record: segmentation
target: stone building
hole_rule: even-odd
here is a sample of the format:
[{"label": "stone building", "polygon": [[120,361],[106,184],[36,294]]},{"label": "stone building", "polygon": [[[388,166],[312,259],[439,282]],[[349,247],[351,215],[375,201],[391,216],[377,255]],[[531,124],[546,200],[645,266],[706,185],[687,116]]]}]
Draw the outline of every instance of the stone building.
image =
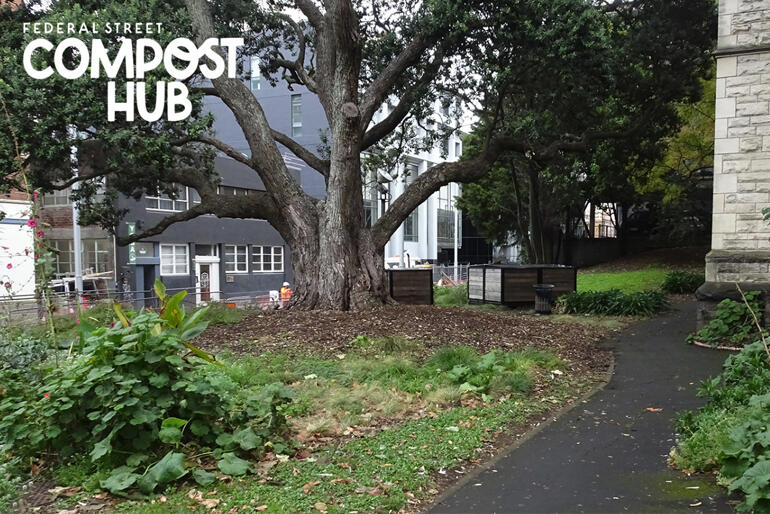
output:
[{"label": "stone building", "polygon": [[699,310],[699,324],[707,319],[716,302],[726,297],[739,298],[735,283],[740,283],[743,289],[770,291],[770,223],[763,219],[762,210],[770,205],[770,0],[720,0],[717,56],[713,225],[711,250],[706,259],[706,282],[697,293],[702,306]]}]

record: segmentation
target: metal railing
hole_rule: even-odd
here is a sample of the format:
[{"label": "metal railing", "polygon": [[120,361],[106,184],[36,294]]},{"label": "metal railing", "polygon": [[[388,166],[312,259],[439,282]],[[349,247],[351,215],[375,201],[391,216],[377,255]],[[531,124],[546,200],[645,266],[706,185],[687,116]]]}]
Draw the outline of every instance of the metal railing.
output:
[{"label": "metal railing", "polygon": [[[215,301],[228,304],[233,307],[244,307],[273,308],[280,305],[277,296],[270,296],[270,291],[242,291],[235,293],[226,293],[222,291],[198,292],[194,286],[185,288],[167,288],[167,294],[172,295],[184,290],[188,292],[182,303],[187,307],[193,307]],[[119,291],[112,289],[91,289],[83,293],[82,308],[89,309],[102,302],[114,300],[130,308],[159,308],[159,300],[153,290],[129,290]],[[19,321],[41,321],[45,319],[46,311],[43,301],[37,296],[29,294],[0,297],[0,326]],[[74,292],[66,293],[50,293],[51,302],[56,316],[77,316],[77,299]]]},{"label": "metal railing", "polygon": [[[434,265],[432,269],[433,271],[433,282],[436,283],[440,280],[443,282],[447,282],[454,283],[454,265]],[[470,264],[462,264],[458,266],[458,278],[460,283],[467,283]]]}]

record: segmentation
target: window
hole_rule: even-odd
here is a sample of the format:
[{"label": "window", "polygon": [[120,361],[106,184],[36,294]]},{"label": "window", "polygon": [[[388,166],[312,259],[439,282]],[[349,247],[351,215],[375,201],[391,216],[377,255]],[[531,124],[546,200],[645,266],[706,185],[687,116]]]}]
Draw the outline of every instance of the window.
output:
[{"label": "window", "polygon": [[216,257],[218,254],[218,249],[217,245],[213,244],[196,244],[195,249],[195,256],[207,256]]},{"label": "window", "polygon": [[413,163],[408,163],[406,166],[405,182],[407,186],[410,184],[418,177],[419,173],[419,168],[417,164]]},{"label": "window", "polygon": [[366,173],[362,187],[363,199],[363,225],[370,228],[378,219],[378,207],[377,203],[379,199],[379,192],[378,187],[385,187],[377,183],[377,171],[371,170]]},{"label": "window", "polygon": [[245,188],[228,186],[218,186],[218,193],[222,195],[235,196],[247,196],[257,191],[257,190]]},{"label": "window", "polygon": [[406,219],[404,222],[404,241],[415,242],[419,241],[419,229],[418,224],[419,220],[418,213],[418,209],[415,209]]},{"label": "window", "polygon": [[73,240],[53,240],[51,244],[56,253],[55,272],[57,276],[62,275],[70,275],[74,274],[74,261]]},{"label": "window", "polygon": [[[113,271],[113,245],[110,239],[105,238],[101,239],[81,239],[81,259],[82,271],[84,274],[95,273],[105,273]],[[74,255],[74,241],[70,239],[68,240],[52,240],[51,244],[56,253],[55,272],[56,276],[71,276],[75,274]]]},{"label": "window", "polygon": [[113,271],[113,247],[112,242],[108,239],[86,239],[82,241],[84,256],[82,264],[84,269],[84,273],[105,273]]},{"label": "window", "polygon": [[169,195],[161,193],[159,189],[157,196],[146,195],[146,206],[148,210],[175,211],[186,211],[188,206],[187,191],[187,187],[177,187],[176,199],[172,199]]},{"label": "window", "polygon": [[248,270],[247,265],[247,245],[224,245],[225,259],[225,273],[247,273]]},{"label": "window", "polygon": [[291,95],[291,112],[292,132],[292,136],[295,137],[302,136],[302,98],[300,94]]},{"label": "window", "polygon": [[441,154],[444,158],[448,157],[449,151],[449,136],[447,136],[442,139],[441,144]]},{"label": "window", "polygon": [[49,207],[60,206],[67,206],[71,205],[70,197],[71,191],[70,187],[59,191],[54,191],[43,195],[43,206]]},{"label": "window", "polygon": [[252,248],[252,263],[254,272],[281,272],[284,270],[283,251],[283,246],[262,246],[254,245]]},{"label": "window", "polygon": [[461,157],[462,153],[462,151],[461,142],[457,141],[454,145],[454,152],[455,158],[457,158]]},{"label": "window", "polygon": [[252,92],[255,92],[261,89],[261,78],[260,61],[258,56],[251,56],[250,61],[250,74],[249,87]]},{"label": "window", "polygon": [[188,246],[184,244],[179,245],[165,244],[160,244],[161,275],[189,275]]},{"label": "window", "polygon": [[189,188],[189,199],[191,203],[193,205],[202,203],[201,202],[201,198],[197,190],[193,188]]}]

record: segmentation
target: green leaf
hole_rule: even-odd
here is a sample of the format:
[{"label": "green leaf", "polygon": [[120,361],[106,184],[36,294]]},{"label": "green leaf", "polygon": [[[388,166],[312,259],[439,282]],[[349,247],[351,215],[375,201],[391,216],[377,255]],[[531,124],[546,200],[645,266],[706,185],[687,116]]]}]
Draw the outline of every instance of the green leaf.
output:
[{"label": "green leaf", "polygon": [[182,432],[180,429],[172,427],[166,427],[168,428],[163,428],[158,432],[158,436],[161,441],[167,444],[176,444],[180,442],[182,437]]},{"label": "green leaf", "polygon": [[129,456],[126,460],[126,465],[134,467],[138,466],[149,457],[145,454],[140,453],[136,453]]},{"label": "green leaf", "polygon": [[150,494],[160,485],[165,485],[184,476],[187,472],[184,463],[184,454],[170,451],[159,461],[148,469],[145,475],[138,481],[138,485],[141,491],[145,494]]},{"label": "green leaf", "polygon": [[146,423],[150,423],[156,420],[159,417],[156,413],[140,407],[134,411],[132,418],[130,420],[130,425],[137,425]]},{"label": "green leaf", "polygon": [[111,452],[112,449],[111,440],[114,434],[110,433],[109,435],[100,441],[95,444],[93,449],[90,454],[92,463],[105,455]]},{"label": "green leaf", "polygon": [[233,441],[246,451],[256,448],[260,445],[260,439],[249,426],[233,433]]},{"label": "green leaf", "polygon": [[123,471],[110,475],[107,479],[100,481],[100,486],[114,494],[123,491],[135,483],[140,476],[140,475],[130,471]]},{"label": "green leaf", "polygon": [[164,419],[161,425],[162,428],[166,428],[170,427],[177,428],[182,428],[187,424],[189,420],[186,420],[174,417],[171,417]]},{"label": "green leaf", "polygon": [[166,297],[166,288],[165,286],[160,279],[156,279],[153,287],[156,294],[161,301],[163,301]]},{"label": "green leaf", "polygon": [[238,457],[233,452],[229,452],[224,454],[218,462],[218,467],[224,474],[235,476],[243,475],[251,470],[251,465],[249,462]]},{"label": "green leaf", "polygon": [[200,485],[204,486],[209,485],[215,481],[216,475],[213,473],[208,472],[202,469],[195,469],[192,474],[195,481]]},{"label": "green leaf", "polygon": [[208,425],[201,421],[196,419],[192,421],[190,425],[190,429],[193,434],[197,436],[203,436],[209,434],[210,430]]}]

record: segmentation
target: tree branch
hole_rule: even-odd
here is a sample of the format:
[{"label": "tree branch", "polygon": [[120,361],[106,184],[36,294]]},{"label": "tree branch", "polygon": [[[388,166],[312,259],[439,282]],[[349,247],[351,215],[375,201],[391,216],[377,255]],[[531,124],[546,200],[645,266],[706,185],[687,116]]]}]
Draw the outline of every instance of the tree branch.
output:
[{"label": "tree branch", "polygon": [[311,167],[326,177],[329,175],[330,164],[328,160],[324,160],[320,158],[291,138],[287,135],[272,129],[272,134],[275,140],[287,148],[299,158]]},{"label": "tree branch", "polygon": [[[370,128],[363,136],[362,141],[361,150],[364,151],[391,133],[401,122],[408,114],[416,102],[420,97],[421,90],[429,84],[434,79],[441,67],[444,53],[442,48],[434,58],[423,73],[420,78],[411,85],[404,94],[395,108],[386,118]],[[367,124],[371,121],[371,117],[368,118]],[[365,124],[362,128],[366,130]]]},{"label": "tree branch", "polygon": [[309,22],[316,30],[320,30],[320,29],[324,23],[324,15],[313,1],[314,0],[294,0],[297,7],[307,18]]},{"label": "tree branch", "polygon": [[317,93],[317,85],[313,77],[312,78],[305,67],[306,41],[304,32],[297,22],[293,20],[290,16],[282,13],[276,15],[292,27],[298,40],[298,54],[296,60],[279,59],[277,61],[279,65],[291,71],[295,76],[298,82],[306,87],[312,92]]},{"label": "tree branch", "polygon": [[362,96],[360,109],[361,115],[361,123],[365,130],[377,109],[381,106],[397,81],[406,70],[417,63],[431,44],[423,34],[418,34],[382,71],[372,82]]}]

